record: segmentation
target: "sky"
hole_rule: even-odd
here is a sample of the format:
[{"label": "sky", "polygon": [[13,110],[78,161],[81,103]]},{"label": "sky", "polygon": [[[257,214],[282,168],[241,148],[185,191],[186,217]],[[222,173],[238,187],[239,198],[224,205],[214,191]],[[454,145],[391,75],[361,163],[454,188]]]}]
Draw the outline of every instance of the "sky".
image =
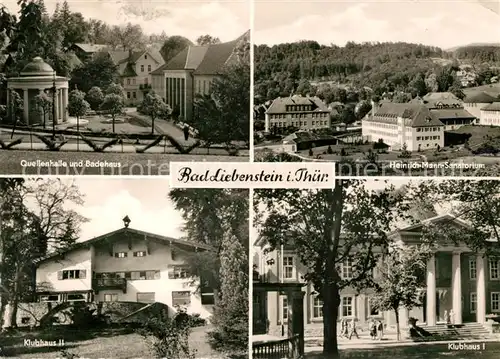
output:
[{"label": "sky", "polygon": [[394,42],[401,41],[436,46],[446,49],[471,43],[500,42],[500,0],[406,0],[367,0],[363,1],[345,0],[315,1],[295,0],[256,0],[254,18],[254,43],[271,45],[302,40],[314,40],[321,44],[327,45],[334,44],[342,46],[348,41],[361,42]]},{"label": "sky", "polygon": [[[206,34],[217,37],[222,41],[230,41],[236,39],[250,28],[249,3],[245,0],[220,1],[196,0],[79,0],[68,0],[71,11],[76,12],[81,12],[84,17],[97,19],[112,25],[125,24],[129,22],[141,25],[145,33],[155,33],[160,34],[163,30],[168,36],[175,35],[184,36],[194,42],[198,36]],[[17,4],[17,0],[1,0],[0,4],[4,4],[11,13],[16,13],[20,10]],[[52,14],[58,1],[50,0],[45,0],[47,11]]]},{"label": "sky", "polygon": [[176,210],[168,197],[169,189],[169,179],[114,179],[108,179],[102,178],[88,178],[62,179],[68,183],[73,182],[84,196],[84,206],[68,206],[68,208],[74,209],[90,221],[81,225],[80,240],[88,240],[124,227],[122,220],[127,214],[131,221],[129,228],[141,230],[155,234],[176,238],[183,238],[182,227],[184,223],[180,213]]}]

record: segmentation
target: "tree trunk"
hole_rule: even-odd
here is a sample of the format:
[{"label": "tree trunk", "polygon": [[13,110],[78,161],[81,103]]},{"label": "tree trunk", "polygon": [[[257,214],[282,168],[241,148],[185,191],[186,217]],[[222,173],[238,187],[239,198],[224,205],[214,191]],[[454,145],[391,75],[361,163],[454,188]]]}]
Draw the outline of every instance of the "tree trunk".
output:
[{"label": "tree trunk", "polygon": [[340,288],[338,287],[339,277],[335,267],[335,262],[337,255],[340,238],[342,218],[344,194],[343,189],[343,182],[340,180],[336,180],[334,190],[328,192],[328,197],[329,207],[326,214],[327,222],[325,225],[325,240],[328,245],[323,292],[323,316],[324,330],[323,337],[324,341],[323,346],[323,355],[332,359],[339,359],[339,355],[337,339],[337,328],[338,308],[340,304]]},{"label": "tree trunk", "polygon": [[398,309],[397,307],[395,310],[394,308],[395,314],[396,325],[397,335],[397,341],[399,341],[401,340],[400,325],[400,321]]},{"label": "tree trunk", "polygon": [[112,132],[115,133],[115,116],[113,113],[112,118]]},{"label": "tree trunk", "polygon": [[152,125],[151,134],[154,134],[155,118],[154,117],[150,118],[152,119]]}]

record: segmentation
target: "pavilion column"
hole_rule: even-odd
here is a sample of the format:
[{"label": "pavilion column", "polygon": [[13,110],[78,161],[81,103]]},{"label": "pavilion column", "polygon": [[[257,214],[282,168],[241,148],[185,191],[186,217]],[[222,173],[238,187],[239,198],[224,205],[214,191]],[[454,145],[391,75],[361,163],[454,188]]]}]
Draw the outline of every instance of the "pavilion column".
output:
[{"label": "pavilion column", "polygon": [[59,94],[59,90],[55,89],[54,103],[53,104],[55,111],[53,120],[55,124],[58,124],[59,123],[58,118],[59,120],[59,99],[58,101]]},{"label": "pavilion column", "polygon": [[11,89],[9,88],[8,87],[6,96],[7,104],[7,118],[11,119],[10,118],[11,110],[11,102],[10,95]]},{"label": "pavilion column", "polygon": [[29,125],[29,94],[28,89],[23,89],[23,117],[26,124]]},{"label": "pavilion column", "polygon": [[461,252],[454,252],[452,259],[452,269],[453,267],[452,276],[452,306],[453,310],[454,318],[451,318],[453,324],[462,324],[462,299],[461,266]]},{"label": "pavilion column", "polygon": [[432,254],[431,258],[427,261],[427,269],[426,282],[427,286],[426,305],[426,320],[427,326],[432,326],[436,325],[436,284],[435,261],[435,254]]},{"label": "pavilion column", "polygon": [[294,345],[295,341],[291,342],[293,353],[292,358],[302,357],[304,353],[304,313],[303,315],[304,307],[303,309],[304,301],[304,292],[300,290],[301,291],[291,291],[287,292],[288,314],[288,337],[290,338],[297,335],[299,336],[298,347]]},{"label": "pavilion column", "polygon": [[59,94],[59,118],[61,123],[63,120],[63,112],[64,114],[63,105],[63,101],[64,89],[60,89]]},{"label": "pavilion column", "polygon": [[476,256],[476,267],[477,271],[476,282],[476,292],[477,300],[476,309],[477,323],[486,323],[486,297],[485,274],[485,257],[484,259],[481,253]]}]

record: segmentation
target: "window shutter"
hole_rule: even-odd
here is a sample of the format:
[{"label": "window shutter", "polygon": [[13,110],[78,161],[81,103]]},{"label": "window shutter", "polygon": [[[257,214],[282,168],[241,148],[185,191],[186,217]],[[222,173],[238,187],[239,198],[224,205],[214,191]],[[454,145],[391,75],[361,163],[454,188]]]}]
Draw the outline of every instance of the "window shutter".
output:
[{"label": "window shutter", "polygon": [[63,272],[62,271],[58,271],[57,276],[58,276],[58,280],[62,280],[63,278]]},{"label": "window shutter", "polygon": [[80,279],[86,279],[86,270],[80,270]]}]

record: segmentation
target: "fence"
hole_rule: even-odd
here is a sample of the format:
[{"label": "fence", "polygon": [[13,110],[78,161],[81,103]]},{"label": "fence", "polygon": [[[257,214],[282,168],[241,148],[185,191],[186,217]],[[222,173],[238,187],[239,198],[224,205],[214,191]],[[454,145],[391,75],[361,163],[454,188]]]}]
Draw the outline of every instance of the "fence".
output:
[{"label": "fence", "polygon": [[288,338],[277,341],[258,343],[253,344],[253,352],[252,359],[295,359],[300,358],[299,348],[300,342],[300,335],[298,334]]}]

